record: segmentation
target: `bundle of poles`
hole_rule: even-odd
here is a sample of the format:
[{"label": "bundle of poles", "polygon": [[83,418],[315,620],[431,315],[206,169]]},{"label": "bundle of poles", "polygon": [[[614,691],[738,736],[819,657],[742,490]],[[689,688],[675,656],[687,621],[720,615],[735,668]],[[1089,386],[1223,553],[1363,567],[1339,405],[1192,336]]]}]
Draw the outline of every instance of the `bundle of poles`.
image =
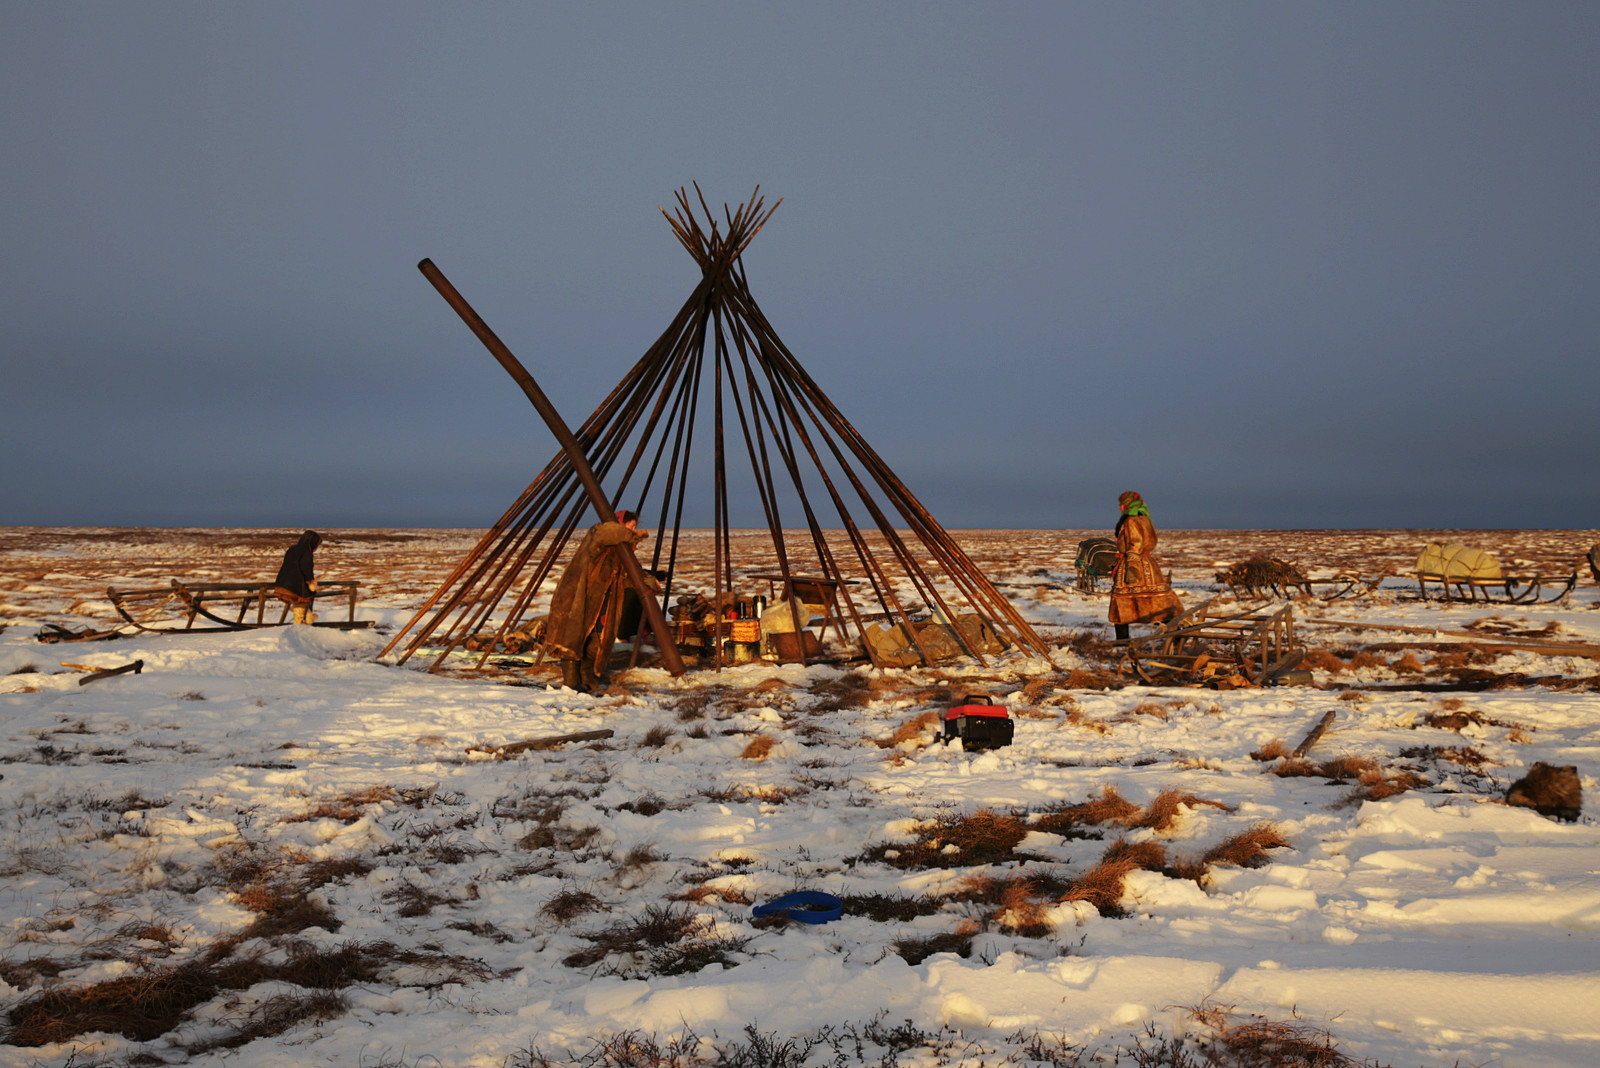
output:
[{"label": "bundle of poles", "polygon": [[[704,226],[681,188],[674,213],[661,212],[701,270],[700,281],[664,332],[585,421],[569,432],[528,373],[427,259],[418,266],[522,387],[563,446],[386,647],[401,662],[426,649],[436,671],[466,639],[494,627],[495,642],[487,643],[474,666],[482,668],[494,647],[533,613],[537,597],[590,508],[603,519],[624,508],[639,514],[641,528],[654,530],[651,570],[667,575],[659,604],[645,589],[637,563],[628,568],[664,663],[676,675],[682,664],[659,608],[673,592],[697,427],[712,436],[713,604],[735,587],[728,488],[730,424],[743,444],[785,591],[793,576],[821,576],[835,584],[847,620],[873,664],[883,666],[865,634],[869,619],[902,624],[925,663],[933,663],[914,626],[921,612],[954,622],[963,607],[1028,655],[1049,655],[1028,624],[851,425],[778,337],[750,293],[740,257],[780,203],[766,209],[759,190],[719,222],[695,186]],[[826,530],[811,495],[819,489],[838,520]],[[966,654],[985,659],[959,627],[950,628]],[[797,506],[804,524],[786,529],[784,508]],[[712,663],[723,664],[722,642],[716,641]]]}]

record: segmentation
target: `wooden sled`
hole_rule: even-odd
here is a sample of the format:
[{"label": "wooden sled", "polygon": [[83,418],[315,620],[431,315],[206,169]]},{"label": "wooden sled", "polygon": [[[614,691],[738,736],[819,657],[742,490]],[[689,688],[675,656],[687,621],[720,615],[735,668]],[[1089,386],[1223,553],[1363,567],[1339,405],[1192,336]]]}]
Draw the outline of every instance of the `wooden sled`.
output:
[{"label": "wooden sled", "polygon": [[[290,621],[290,607],[274,595],[274,582],[236,583],[182,583],[174,578],[167,587],[121,591],[114,587],[107,588],[107,596],[126,623],[151,633],[199,633],[243,630],[284,625]],[[314,626],[348,629],[370,627],[373,621],[356,621],[354,615],[359,583],[354,581],[321,582],[313,597],[313,607],[326,600],[343,601],[348,607],[346,620],[315,621]]]},{"label": "wooden sled", "polygon": [[1295,638],[1293,605],[1285,605],[1276,611],[1228,612],[1212,600],[1188,610],[1154,633],[1130,639],[1125,648],[1125,659],[1142,680],[1153,685],[1193,683],[1212,677],[1238,675],[1256,685],[1266,685],[1278,676],[1295,668],[1305,656],[1304,646]]},{"label": "wooden sled", "polygon": [[1566,599],[1575,587],[1579,573],[1575,570],[1568,575],[1535,575],[1477,578],[1421,571],[1416,572],[1421,600],[1428,600],[1428,587],[1430,583],[1438,586],[1438,599],[1442,601],[1462,600],[1470,602],[1512,604],[1550,603]]}]

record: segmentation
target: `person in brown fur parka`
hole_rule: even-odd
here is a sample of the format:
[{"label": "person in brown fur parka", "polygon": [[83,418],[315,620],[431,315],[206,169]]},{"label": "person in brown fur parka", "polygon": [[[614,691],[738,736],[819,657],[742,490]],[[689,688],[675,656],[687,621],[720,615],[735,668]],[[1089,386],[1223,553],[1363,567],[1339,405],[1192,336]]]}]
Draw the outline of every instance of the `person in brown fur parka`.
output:
[{"label": "person in brown fur parka", "polygon": [[1147,507],[1138,493],[1127,490],[1118,497],[1122,513],[1115,527],[1114,535],[1118,549],[1109,615],[1117,639],[1128,639],[1131,623],[1158,623],[1173,619],[1183,608],[1153,554],[1158,539]]},{"label": "person in brown fur parka", "polygon": [[594,692],[606,673],[617,630],[626,572],[620,555],[648,535],[637,530],[637,516],[631,512],[618,512],[616,521],[604,521],[591,527],[579,544],[558,583],[553,596],[543,645],[548,656],[560,660],[564,685],[581,692]]}]

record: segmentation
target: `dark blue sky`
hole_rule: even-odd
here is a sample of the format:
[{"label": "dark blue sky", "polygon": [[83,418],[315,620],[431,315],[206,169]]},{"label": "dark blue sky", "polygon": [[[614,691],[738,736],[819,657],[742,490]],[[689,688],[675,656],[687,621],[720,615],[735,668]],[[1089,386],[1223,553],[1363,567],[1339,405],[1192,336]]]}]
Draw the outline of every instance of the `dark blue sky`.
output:
[{"label": "dark blue sky", "polygon": [[1600,524],[1595,372],[1600,343],[1600,4],[1446,3],[660,4],[172,3],[0,5],[0,362],[0,525],[487,525],[556,449],[530,405],[421,276],[415,262],[432,257],[576,424],[655,339],[699,277],[656,209],[693,180],[716,206],[762,192],[785,201],[744,258],[753,293],[790,349],[947,527],[1107,527],[1120,489],[1140,489],[1163,527],[1592,527]]}]

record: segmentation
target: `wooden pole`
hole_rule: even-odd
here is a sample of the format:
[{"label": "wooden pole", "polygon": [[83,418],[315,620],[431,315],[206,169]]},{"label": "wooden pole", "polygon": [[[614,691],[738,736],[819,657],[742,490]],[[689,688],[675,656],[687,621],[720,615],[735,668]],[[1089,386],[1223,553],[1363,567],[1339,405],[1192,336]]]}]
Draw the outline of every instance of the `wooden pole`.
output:
[{"label": "wooden pole", "polygon": [[1291,756],[1295,758],[1303,757],[1322,737],[1333,723],[1336,715],[1335,711],[1330,710],[1326,712],[1316,725],[1312,728],[1292,752]]},{"label": "wooden pole", "polygon": [[[424,258],[417,267],[463,320],[523,391],[557,439],[569,459],[601,521],[614,521],[615,516],[611,503],[600,488],[581,446],[533,377],[477,314],[430,259]],[[641,604],[655,634],[662,657],[671,676],[681,676],[685,669],[658,602],[648,593],[649,587],[631,546],[621,546],[621,558],[630,581],[639,593]]]},{"label": "wooden pole", "polygon": [[1448,644],[1535,652],[1547,655],[1594,659],[1600,659],[1600,645],[1573,643],[1543,642],[1495,636],[1491,633],[1477,633],[1416,626],[1378,624],[1311,617],[1303,622],[1351,629],[1377,630],[1464,638],[1468,641]]}]

